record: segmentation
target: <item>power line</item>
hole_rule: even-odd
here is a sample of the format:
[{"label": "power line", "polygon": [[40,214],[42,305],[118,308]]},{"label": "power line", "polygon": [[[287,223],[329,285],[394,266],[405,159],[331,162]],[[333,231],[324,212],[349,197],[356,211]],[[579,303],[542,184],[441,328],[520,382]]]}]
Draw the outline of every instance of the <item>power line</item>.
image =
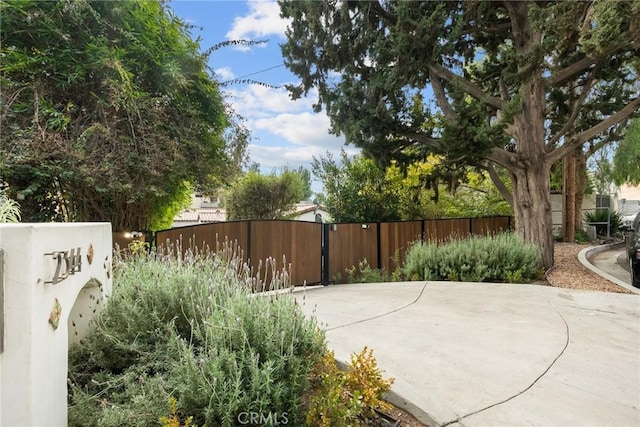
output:
[{"label": "power line", "polygon": [[220,85],[224,85],[236,81],[258,74],[278,68],[285,66],[284,62],[282,64],[274,66],[254,72],[238,77],[220,83]]}]

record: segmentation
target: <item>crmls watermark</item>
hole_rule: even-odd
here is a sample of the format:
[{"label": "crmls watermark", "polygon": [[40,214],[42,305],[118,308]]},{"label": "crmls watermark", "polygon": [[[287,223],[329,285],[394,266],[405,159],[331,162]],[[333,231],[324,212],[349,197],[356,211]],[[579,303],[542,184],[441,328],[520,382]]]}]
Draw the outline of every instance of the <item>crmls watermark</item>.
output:
[{"label": "crmls watermark", "polygon": [[266,413],[258,412],[242,412],[238,414],[237,419],[240,425],[259,426],[274,426],[287,425],[289,420],[288,417],[289,416],[288,412],[270,412]]}]

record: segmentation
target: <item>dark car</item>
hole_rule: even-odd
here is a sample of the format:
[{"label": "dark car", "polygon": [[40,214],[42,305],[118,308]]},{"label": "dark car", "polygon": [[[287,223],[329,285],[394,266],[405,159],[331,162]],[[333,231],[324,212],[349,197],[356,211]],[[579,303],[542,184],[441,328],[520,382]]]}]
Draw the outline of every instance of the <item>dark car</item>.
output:
[{"label": "dark car", "polygon": [[627,252],[627,256],[631,272],[631,280],[634,287],[640,288],[640,212],[638,212],[630,225],[624,224],[623,230],[625,234],[625,239]]}]

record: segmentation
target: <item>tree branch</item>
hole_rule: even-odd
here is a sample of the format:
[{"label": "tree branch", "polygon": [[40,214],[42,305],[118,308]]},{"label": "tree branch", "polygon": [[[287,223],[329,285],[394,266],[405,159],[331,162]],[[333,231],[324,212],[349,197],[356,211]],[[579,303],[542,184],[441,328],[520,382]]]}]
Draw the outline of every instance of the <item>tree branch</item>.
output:
[{"label": "tree branch", "polygon": [[503,105],[503,101],[499,98],[490,95],[486,93],[480,88],[471,82],[447,69],[439,64],[432,64],[428,67],[431,72],[448,82],[458,86],[476,99],[498,109],[502,109]]},{"label": "tree branch", "polygon": [[582,72],[594,64],[596,64],[616,51],[618,47],[611,47],[602,52],[601,54],[594,57],[586,57],[562,69],[555,72],[549,77],[545,79],[547,87],[555,85],[563,82],[577,74]]},{"label": "tree branch", "polygon": [[[517,161],[516,154],[495,146],[485,158],[490,161],[500,165],[512,172],[521,168]],[[398,134],[398,136],[413,140],[424,145],[424,146],[441,149],[441,145],[439,140],[435,138],[429,137],[423,134],[415,132],[403,132]]]},{"label": "tree branch", "polygon": [[436,148],[441,148],[438,140],[416,132],[400,132],[399,136],[414,140],[429,147]]},{"label": "tree branch", "polygon": [[485,157],[486,159],[502,166],[511,171],[522,168],[517,162],[516,154],[508,151],[504,149],[498,147],[494,147],[489,154]]},{"label": "tree branch", "polygon": [[503,101],[509,101],[511,98],[503,75],[500,75],[499,80],[499,89],[501,97]]},{"label": "tree branch", "polygon": [[640,98],[636,98],[622,109],[596,125],[576,135],[562,146],[550,152],[545,154],[545,161],[552,164],[563,158],[582,144],[600,134],[612,126],[622,121],[635,112],[640,106]]},{"label": "tree branch", "polygon": [[595,67],[590,73],[583,87],[583,89],[579,97],[575,101],[570,115],[562,129],[552,137],[550,139],[546,145],[551,149],[560,139],[563,136],[572,128],[578,116],[580,109],[592,87],[595,81],[595,72],[600,67]]},{"label": "tree branch", "polygon": [[502,196],[509,205],[513,207],[514,203],[513,195],[508,189],[505,184],[502,180],[491,162],[487,162],[485,168],[489,174],[492,181]]},{"label": "tree branch", "polygon": [[612,142],[620,139],[624,126],[628,122],[629,116],[618,123],[617,128],[610,130],[609,134],[605,137],[595,143],[595,144],[591,143],[586,153],[586,156],[589,157],[602,148],[608,144]]},{"label": "tree branch", "polygon": [[437,103],[445,115],[446,118],[453,122],[457,122],[459,120],[459,116],[452,107],[447,98],[443,87],[439,77],[432,71],[430,71],[430,77],[431,83],[436,100]]},{"label": "tree branch", "polygon": [[393,14],[388,11],[381,5],[379,1],[376,1],[372,3],[373,10],[374,9],[379,15],[379,16],[385,20],[392,25],[395,25],[397,22],[397,16]]}]

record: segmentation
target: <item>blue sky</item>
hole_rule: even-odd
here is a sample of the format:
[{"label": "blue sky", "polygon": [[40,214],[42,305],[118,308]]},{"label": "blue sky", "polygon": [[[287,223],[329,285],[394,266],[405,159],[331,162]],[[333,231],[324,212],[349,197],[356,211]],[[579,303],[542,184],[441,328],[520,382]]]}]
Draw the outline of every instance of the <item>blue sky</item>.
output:
[{"label": "blue sky", "polygon": [[[269,40],[266,44],[249,47],[225,47],[214,52],[210,58],[210,64],[220,82],[253,74],[250,78],[280,88],[270,88],[254,84],[236,84],[225,87],[226,98],[237,112],[246,119],[246,126],[251,130],[252,140],[249,146],[251,161],[259,163],[263,172],[286,166],[297,167],[301,165],[308,167],[313,156],[328,152],[338,153],[344,144],[344,138],[328,134],[329,118],[323,113],[314,113],[311,107],[317,96],[311,92],[308,98],[292,101],[283,86],[287,83],[294,83],[298,80],[284,65],[279,45],[285,41],[284,34],[287,23],[279,17],[279,9],[276,3],[271,1],[208,1],[178,0],[169,3],[169,7],[184,21],[198,27],[192,30],[193,38],[201,37],[200,46],[205,49],[226,40]],[[357,151],[354,147],[345,147],[352,154]],[[321,191],[316,182],[313,191]]]}]

